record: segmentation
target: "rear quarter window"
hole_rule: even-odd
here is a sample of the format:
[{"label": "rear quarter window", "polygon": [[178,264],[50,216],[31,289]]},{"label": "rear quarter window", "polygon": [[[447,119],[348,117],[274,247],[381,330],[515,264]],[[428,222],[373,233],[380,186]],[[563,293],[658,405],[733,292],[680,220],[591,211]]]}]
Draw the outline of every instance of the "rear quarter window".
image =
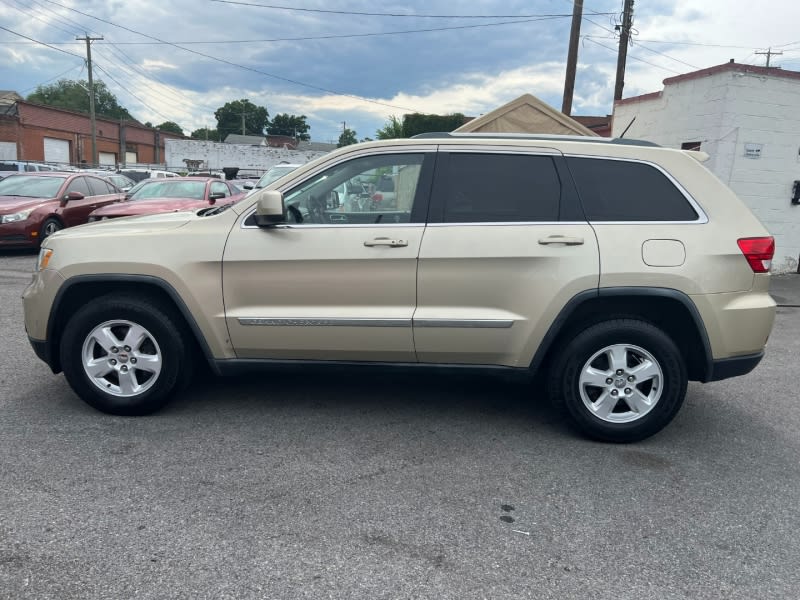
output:
[{"label": "rear quarter window", "polygon": [[567,164],[572,174],[588,220],[593,221],[692,221],[698,220],[698,215],[686,197],[666,175],[652,165],[639,162],[608,159],[567,157]]}]

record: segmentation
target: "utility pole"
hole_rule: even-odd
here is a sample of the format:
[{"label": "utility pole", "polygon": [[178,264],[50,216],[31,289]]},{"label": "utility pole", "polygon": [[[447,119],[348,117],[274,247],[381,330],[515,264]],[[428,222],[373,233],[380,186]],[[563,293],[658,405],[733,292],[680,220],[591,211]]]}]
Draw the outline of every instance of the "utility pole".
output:
[{"label": "utility pole", "polygon": [[572,20],[567,61],[564,92],[562,106],[562,112],[569,116],[571,112],[576,74],[578,47],[583,6],[583,0],[574,0]]},{"label": "utility pole", "polygon": [[245,111],[243,107],[241,116],[242,118],[242,136],[246,135],[245,122],[246,111]]},{"label": "utility pole", "polygon": [[621,26],[618,26],[620,33],[616,78],[615,84],[614,101],[621,100],[624,84],[624,79],[628,44],[633,21],[633,8],[634,0],[624,0],[623,19]]},{"label": "utility pole", "polygon": [[87,34],[83,37],[76,37],[76,41],[86,41],[87,63],[89,90],[90,121],[91,129],[91,157],[90,166],[95,166],[97,162],[96,120],[95,109],[92,65],[91,50],[91,42],[105,39],[102,37],[91,37]]},{"label": "utility pole", "polygon": [[775,55],[778,56],[783,54],[783,51],[772,51],[770,46],[766,52],[754,52],[754,54],[759,55],[766,55],[766,67],[770,69],[770,64],[771,56]]}]

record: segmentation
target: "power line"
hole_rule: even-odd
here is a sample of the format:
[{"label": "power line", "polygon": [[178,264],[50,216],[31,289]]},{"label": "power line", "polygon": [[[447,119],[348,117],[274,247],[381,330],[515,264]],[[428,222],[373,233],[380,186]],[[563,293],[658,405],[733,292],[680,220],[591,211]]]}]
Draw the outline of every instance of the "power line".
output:
[{"label": "power line", "polygon": [[168,121],[170,118],[164,115],[154,108],[149,105],[130,90],[127,88],[111,75],[106,69],[103,68],[98,64],[93,65],[99,70],[103,72],[106,76],[118,86],[139,102],[142,106],[163,118]]},{"label": "power line", "polygon": [[[679,75],[684,74],[679,72],[657,64],[653,63],[632,55],[630,55],[627,57],[657,68]],[[612,51],[612,52],[617,53],[617,49],[600,43],[586,36],[584,39],[602,47]]]},{"label": "power line", "polygon": [[70,7],[65,6],[51,0],[45,0],[50,4],[62,7],[82,15],[130,32],[147,38],[166,43],[171,46],[202,57],[269,77],[304,87],[340,96],[353,98],[361,101],[403,110],[414,112],[412,108],[404,107],[366,98],[352,94],[343,93],[284,77],[269,73],[255,68],[237,64],[230,61],[203,53],[168,42],[147,34],[142,33],[129,28],[95,16],[87,14]]},{"label": "power line", "polygon": [[[223,44],[227,45],[236,44],[284,42],[291,41],[307,41],[369,37],[378,37],[385,36],[435,32],[493,27],[544,21],[563,17],[544,17],[540,18],[469,25],[431,28],[379,32],[336,34],[317,36],[235,40],[198,40],[169,42],[165,41],[132,41],[114,42],[115,46],[130,45],[190,45]],[[72,42],[50,42],[55,45],[65,45]],[[109,41],[101,45],[109,45]]]},{"label": "power line", "polygon": [[20,92],[22,94],[31,90],[33,90],[50,82],[60,78],[69,73],[77,69],[82,69],[82,65],[77,65],[57,75],[35,85],[25,89]]},{"label": "power line", "polygon": [[[360,16],[396,17],[403,18],[431,18],[454,19],[458,18],[471,19],[502,18],[525,18],[548,17],[571,17],[571,14],[535,14],[513,15],[452,15],[424,14],[392,13],[383,13],[335,10],[325,9],[316,9],[252,3],[235,0],[210,0],[211,2],[252,7],[272,9],[299,12],[303,12]],[[613,14],[611,13],[595,13],[598,14]]]},{"label": "power line", "polygon": [[84,58],[81,56],[46,43],[27,36],[12,30],[0,25],[0,30],[2,30],[12,34],[23,38],[35,43],[35,44],[44,46],[46,47],[79,59],[83,62]]}]

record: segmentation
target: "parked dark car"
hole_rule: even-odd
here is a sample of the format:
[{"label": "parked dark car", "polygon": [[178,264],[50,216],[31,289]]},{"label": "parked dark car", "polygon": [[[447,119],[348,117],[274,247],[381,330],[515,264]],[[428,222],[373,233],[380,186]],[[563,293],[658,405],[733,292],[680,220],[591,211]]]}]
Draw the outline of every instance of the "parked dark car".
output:
[{"label": "parked dark car", "polygon": [[235,186],[227,182],[211,177],[178,177],[167,179],[154,179],[142,181],[129,191],[124,202],[99,208],[89,215],[89,222],[118,217],[190,210],[206,207],[211,205],[235,202],[246,195]]},{"label": "parked dark car", "polygon": [[62,172],[14,173],[0,181],[0,246],[38,247],[43,239],[61,229],[86,223],[90,212],[100,207],[120,201],[125,196],[115,185],[104,179],[90,175]]}]

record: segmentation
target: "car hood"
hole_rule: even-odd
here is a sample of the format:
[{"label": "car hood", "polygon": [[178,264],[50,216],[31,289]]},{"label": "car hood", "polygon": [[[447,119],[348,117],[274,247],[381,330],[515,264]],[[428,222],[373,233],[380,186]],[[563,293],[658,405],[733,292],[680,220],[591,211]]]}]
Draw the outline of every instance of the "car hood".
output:
[{"label": "car hood", "polygon": [[55,239],[117,236],[131,234],[146,234],[180,228],[192,220],[199,218],[194,214],[190,212],[168,213],[134,216],[129,218],[100,221],[77,226],[62,230],[48,237],[48,242]]},{"label": "car hood", "polygon": [[42,205],[54,201],[50,199],[35,198],[11,196],[0,196],[0,214],[12,214],[24,210]]},{"label": "car hood", "polygon": [[143,215],[156,213],[173,212],[177,212],[196,209],[209,206],[211,204],[204,200],[176,198],[162,199],[153,199],[143,200],[125,201],[108,205],[97,209],[91,213],[91,216],[100,216],[115,217],[133,215]]}]

